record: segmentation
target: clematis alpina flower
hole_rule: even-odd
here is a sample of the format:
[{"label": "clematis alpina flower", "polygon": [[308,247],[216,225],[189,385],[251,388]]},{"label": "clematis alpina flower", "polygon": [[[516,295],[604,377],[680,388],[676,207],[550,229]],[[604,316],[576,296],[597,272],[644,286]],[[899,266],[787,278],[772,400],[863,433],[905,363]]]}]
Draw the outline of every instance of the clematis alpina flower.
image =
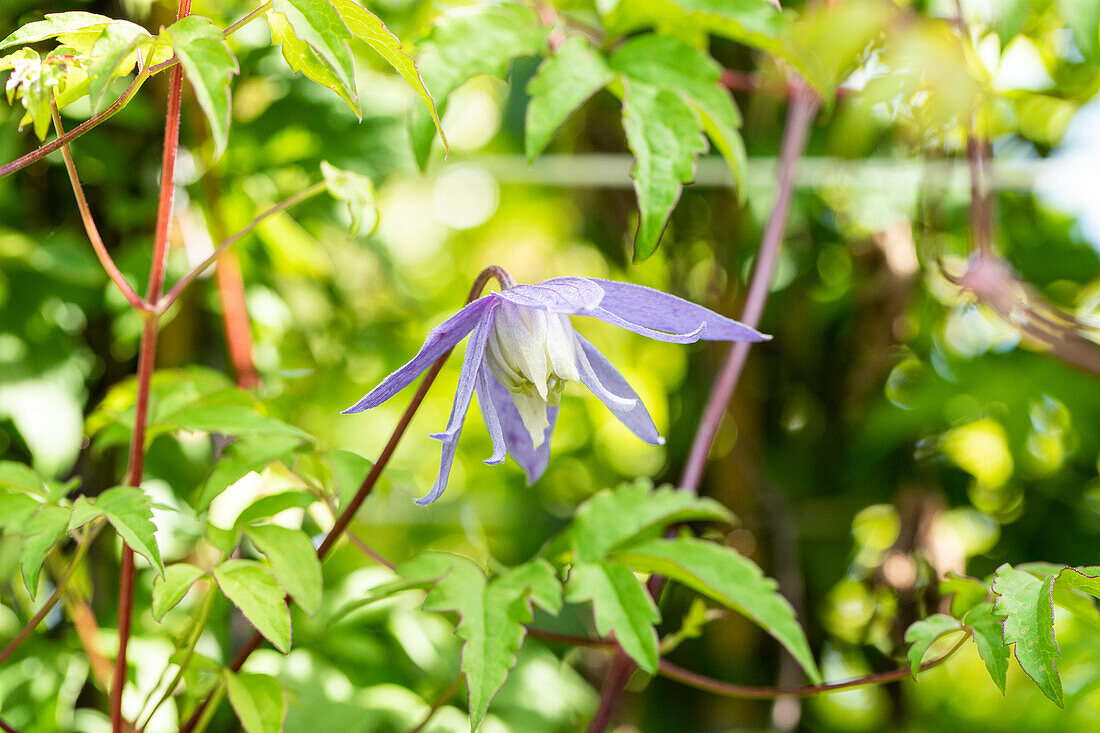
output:
[{"label": "clematis alpina flower", "polygon": [[548,465],[550,439],[564,387],[569,381],[585,385],[636,436],[652,446],[664,443],[638,395],[604,355],[573,329],[570,316],[589,316],[652,339],[675,343],[692,343],[699,340],[760,341],[768,338],[750,327],[678,297],[639,285],[591,278],[561,277],[535,284],[518,284],[476,299],[430,332],[418,355],[390,375],[345,413],[356,413],[382,404],[411,382],[471,332],[447,429],[432,436],[443,443],[441,467],[432,490],[416,503],[433,503],[444,491],[468,407],[475,391],[495,451],[485,463],[496,466],[510,453],[526,473],[529,485],[540,477]]}]

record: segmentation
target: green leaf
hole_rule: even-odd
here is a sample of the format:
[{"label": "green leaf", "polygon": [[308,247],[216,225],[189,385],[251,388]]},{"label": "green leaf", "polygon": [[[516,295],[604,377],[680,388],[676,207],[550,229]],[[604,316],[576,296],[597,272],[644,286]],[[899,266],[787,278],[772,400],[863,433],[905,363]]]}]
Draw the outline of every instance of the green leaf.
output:
[{"label": "green leaf", "polygon": [[227,669],[224,673],[229,701],[241,724],[246,733],[278,733],[282,731],[287,712],[287,706],[282,687],[276,678],[266,674],[234,673]]},{"label": "green leaf", "polygon": [[214,568],[213,574],[224,595],[232,602],[258,631],[280,651],[288,653],[291,641],[291,618],[280,586],[268,571],[258,562],[246,560],[229,560]]},{"label": "green leaf", "polygon": [[230,78],[239,72],[237,61],[229,49],[221,30],[209,20],[200,16],[188,16],[178,21],[167,29],[174,50],[210,126],[215,146],[214,159],[219,158],[227,145],[230,123]]},{"label": "green leaf", "polygon": [[631,547],[616,555],[620,561],[641,572],[656,572],[683,584],[744,615],[765,630],[783,645],[800,664],[815,683],[821,682],[821,677],[803,630],[791,605],[778,591],[776,581],[763,575],[758,566],[729,547],[690,537],[681,537],[674,539],[659,539]]},{"label": "green leaf", "polygon": [[350,236],[355,236],[361,229],[367,234],[373,233],[378,224],[379,215],[375,199],[375,189],[371,179],[363,175],[337,168],[326,161],[321,161],[321,169],[327,190],[334,197],[345,202],[350,218]]},{"label": "green leaf", "polygon": [[163,577],[165,570],[155,539],[156,527],[152,521],[151,503],[147,494],[139,488],[120,486],[106,490],[93,500],[82,496],[74,503],[69,528],[76,528],[100,516],[104,516],[131,549],[148,560]]},{"label": "green leaf", "polygon": [[308,433],[272,417],[259,413],[253,406],[238,404],[217,404],[199,403],[182,409],[157,424],[175,430],[188,430],[214,432],[229,435],[253,435],[293,437],[301,441],[310,440]]},{"label": "green leaf", "polygon": [[278,13],[270,12],[267,17],[272,31],[273,42],[280,44],[283,57],[292,71],[302,73],[311,80],[334,91],[347,102],[353,113],[361,119],[361,105],[354,85],[349,86],[342,82],[329,64],[310,46],[298,38],[284,16]]},{"label": "green leaf", "polygon": [[286,593],[290,595],[308,615],[314,615],[320,607],[323,583],[321,565],[312,542],[304,532],[275,525],[249,526],[245,531],[249,538],[271,563],[273,574]]},{"label": "green leaf", "polygon": [[89,80],[89,95],[94,111],[98,111],[104,91],[113,79],[130,73],[137,61],[142,49],[152,41],[150,34],[143,28],[132,23],[124,22],[115,22],[106,26],[96,40],[91,50],[92,60],[88,67],[87,73]]},{"label": "green leaf", "polygon": [[415,582],[427,582],[432,584],[422,607],[427,611],[457,611],[461,619],[455,633],[464,640],[461,657],[461,668],[467,679],[471,725],[475,729],[483,719],[494,696],[507,679],[526,634],[523,624],[531,620],[531,600],[547,610],[560,609],[560,585],[548,563],[538,560],[515,568],[490,582],[477,564],[467,558],[442,552],[426,552],[397,568],[398,575]]},{"label": "green leaf", "polygon": [[20,560],[24,582],[27,589],[33,596],[36,592],[41,568],[49,551],[59,540],[68,527],[70,513],[70,509],[49,505],[40,507],[28,520],[22,533],[22,542],[20,548]]},{"label": "green leaf", "polygon": [[1094,567],[1073,568],[1066,567],[1057,573],[1057,582],[1082,591],[1094,597],[1100,598],[1100,568]]},{"label": "green leaf", "polygon": [[25,494],[0,494],[0,528],[17,533],[21,531],[24,525],[31,515],[42,505],[36,500]]},{"label": "green leaf", "polygon": [[297,38],[309,45],[327,65],[346,92],[346,98],[357,99],[354,63],[347,42],[352,36],[340,15],[328,0],[274,0],[271,10],[284,16]]},{"label": "green leaf", "polygon": [[413,88],[420,98],[438,133],[446,149],[447,143],[438,117],[434,100],[426,87],[413,59],[405,51],[399,39],[393,35],[378,17],[351,0],[332,0],[333,5],[340,14],[351,33],[368,44],[386,60]]},{"label": "green leaf", "polygon": [[543,151],[558,128],[587,100],[613,80],[614,76],[603,57],[592,49],[582,36],[572,36],[541,64],[537,73],[528,84],[527,91],[530,97],[526,113],[526,153],[529,161],[533,161]]},{"label": "green leaf", "polygon": [[[1094,64],[1100,63],[1100,0],[1056,0],[1056,5],[1066,24],[1072,31],[1075,42],[1083,55]],[[1002,45],[1006,45],[1009,39],[1002,39]]]},{"label": "green leaf", "polygon": [[941,596],[953,596],[950,605],[951,614],[957,618],[961,618],[971,609],[986,600],[989,596],[989,589],[986,585],[975,579],[949,572],[945,578],[939,582],[939,592]]},{"label": "green leaf", "polygon": [[678,94],[641,83],[627,84],[623,104],[623,124],[629,146],[635,157],[635,165],[631,173],[639,207],[639,221],[634,243],[634,260],[638,262],[648,258],[656,249],[673,210],[680,197],[683,185],[694,180],[696,156],[706,150],[706,144],[691,109]]},{"label": "green leaf", "polygon": [[708,34],[718,35],[784,57],[783,34],[789,22],[789,16],[782,14],[770,0],[635,0],[631,2],[619,1],[603,18],[610,39],[628,35],[642,28],[653,28],[663,34],[704,43]]},{"label": "green leaf", "polygon": [[661,536],[668,526],[687,521],[730,521],[732,516],[728,510],[714,500],[679,491],[669,485],[654,490],[649,480],[639,480],[621,485],[614,490],[603,490],[592,496],[577,509],[569,533],[573,550],[578,561],[598,561],[617,548]]},{"label": "green leaf", "polygon": [[933,643],[942,636],[951,632],[963,630],[963,626],[956,618],[943,614],[933,614],[910,625],[905,634],[904,641],[911,644],[908,655],[911,673],[915,679],[921,667],[924,656]]},{"label": "green leaf", "polygon": [[1056,576],[1052,575],[1043,582],[1027,572],[1020,571],[1004,563],[995,573],[992,589],[995,595],[994,612],[1005,616],[1003,624],[1003,639],[1006,644],[1015,644],[1015,655],[1022,669],[1051,700],[1063,707],[1063,692],[1055,660],[1061,655],[1054,636],[1052,591]]},{"label": "green leaf", "polygon": [[631,84],[641,82],[682,96],[698,115],[703,127],[722,155],[731,171],[738,191],[743,193],[743,175],[746,162],[746,155],[739,131],[742,120],[730,93],[720,85],[722,70],[720,65],[704,52],[670,36],[647,34],[630,39],[620,47],[610,59],[611,67],[627,76]]},{"label": "green leaf", "polygon": [[49,493],[45,480],[30,467],[24,464],[12,461],[0,461],[0,488],[10,491],[15,491],[47,499]]},{"label": "green leaf", "polygon": [[166,567],[164,575],[154,579],[152,594],[152,614],[155,620],[160,621],[167,612],[181,601],[195,582],[206,573],[202,569],[186,563],[178,563]]},{"label": "green leaf", "polygon": [[211,501],[231,485],[252,471],[259,471],[273,462],[284,458],[296,448],[304,443],[303,438],[292,435],[277,435],[242,435],[226,447],[203,486],[196,503],[196,509],[201,512],[207,508]]},{"label": "green leaf", "polygon": [[591,601],[597,630],[602,637],[612,632],[625,653],[629,656],[646,672],[655,673],[659,662],[658,639],[654,624],[660,621],[660,614],[646,588],[628,567],[614,562],[582,563],[573,566],[566,588],[566,600],[573,603]]},{"label": "green leaf", "polygon": [[17,45],[34,43],[64,34],[110,23],[114,19],[101,15],[79,11],[46,14],[45,20],[27,24],[13,32],[0,42],[0,50]]},{"label": "green leaf", "polygon": [[357,453],[343,450],[337,450],[329,453],[329,459],[335,491],[340,501],[339,505],[342,509],[348,504],[357,492],[372,466],[372,462]]},{"label": "green leaf", "polygon": [[266,520],[285,510],[293,508],[306,508],[318,501],[317,497],[308,491],[300,490],[292,490],[259,498],[246,508],[237,518],[235,524],[237,528],[242,529],[248,525],[256,522]]},{"label": "green leaf", "polygon": [[[418,66],[426,86],[435,101],[438,114],[443,115],[449,95],[462,84],[477,75],[486,74],[503,77],[511,60],[517,57],[540,53],[545,47],[549,31],[539,21],[535,12],[524,5],[510,3],[498,6],[474,6],[443,16],[418,46]],[[419,166],[424,167],[430,153],[433,136],[433,122],[427,113],[416,108],[411,119],[411,140]]]},{"label": "green leaf", "polygon": [[1004,695],[1006,684],[1010,650],[1003,637],[1003,617],[994,613],[993,603],[980,603],[969,610],[962,621],[972,630],[979,655],[983,661],[993,681]]}]

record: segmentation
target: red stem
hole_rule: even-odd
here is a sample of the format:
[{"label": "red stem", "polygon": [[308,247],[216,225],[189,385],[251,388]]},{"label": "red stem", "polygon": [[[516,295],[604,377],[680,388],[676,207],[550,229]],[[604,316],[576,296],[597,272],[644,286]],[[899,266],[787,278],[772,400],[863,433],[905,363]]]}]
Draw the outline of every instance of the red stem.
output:
[{"label": "red stem", "polygon": [[[810,128],[819,104],[817,97],[800,81],[789,110],[780,150],[777,196],[763,234],[747,296],[740,320],[753,328],[758,325],[769,293],[780,246],[784,237],[791,203],[798,160],[804,149]],[[751,346],[749,342],[737,342],[732,345],[709,397],[691,447],[680,484],[681,489],[690,493],[697,493],[708,455],[737,385]],[[635,665],[620,649],[615,654],[602,691],[599,707],[588,729],[588,733],[602,733],[608,726]],[[652,596],[657,598],[666,579],[656,574],[650,577],[648,588]]]},{"label": "red stem", "polygon": [[[153,303],[159,299],[163,287],[168,245],[168,239],[174,194],[174,172],[178,149],[183,76],[181,67],[176,66],[170,77],[166,118],[159,203],[152,260],[146,302]],[[159,317],[155,313],[147,316],[141,339],[138,367],[135,418],[131,444],[127,486],[139,487],[143,476],[145,456],[145,436],[148,417],[150,387],[155,361]],[[126,680],[128,642],[131,632],[133,593],[135,571],[133,551],[123,542],[118,608],[119,649],[115,662],[114,678],[110,693],[110,714],[113,733],[122,733],[124,724],[121,708],[123,690]],[[176,19],[184,18],[190,11],[191,0],[180,0]]]}]

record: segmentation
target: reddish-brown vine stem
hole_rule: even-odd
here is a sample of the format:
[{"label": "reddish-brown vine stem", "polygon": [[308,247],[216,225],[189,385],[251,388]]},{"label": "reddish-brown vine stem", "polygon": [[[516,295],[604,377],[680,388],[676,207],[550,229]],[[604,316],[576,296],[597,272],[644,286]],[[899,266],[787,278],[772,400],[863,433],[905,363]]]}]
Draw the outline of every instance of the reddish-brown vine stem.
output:
[{"label": "reddish-brown vine stem", "polygon": [[[145,303],[155,303],[162,293],[168,248],[169,231],[174,197],[174,174],[179,142],[180,111],[182,96],[182,68],[176,66],[170,76],[166,117],[159,201],[152,260]],[[134,425],[131,443],[127,485],[139,487],[144,471],[146,429],[148,418],[150,389],[155,360],[159,320],[156,313],[146,318],[141,338],[138,365]],[[113,733],[122,733],[124,724],[121,707],[127,667],[127,649],[131,631],[133,592],[135,575],[134,552],[124,541],[121,560],[118,609],[118,624],[119,644],[110,696],[110,714]],[[180,0],[176,19],[181,19],[190,13],[191,0]]]},{"label": "reddish-brown vine stem", "polygon": [[[318,557],[323,560],[343,534],[363,503],[371,493],[432,384],[452,352],[453,348],[437,359],[425,374],[415,394],[394,429],[389,439],[354,496],[337,518],[316,552]],[[467,304],[476,300],[490,280],[496,278],[503,288],[514,285],[512,278],[502,267],[490,266],[481,271],[475,280],[467,299]],[[232,672],[238,671],[262,642],[263,638],[258,632],[254,632],[229,665]],[[180,733],[191,733],[214,696],[212,691],[195,709],[181,727]]]},{"label": "reddish-brown vine stem", "polygon": [[[797,163],[804,149],[810,128],[819,105],[818,97],[804,83],[798,82],[798,91],[792,99],[780,148],[777,196],[763,233],[747,297],[740,320],[753,328],[758,325],[769,293],[780,246],[784,238],[793,192]],[[708,455],[737,385],[751,346],[748,342],[739,342],[732,345],[708,399],[691,447],[680,484],[682,490],[696,494],[702,477]],[[618,649],[605,680],[599,707],[588,729],[589,733],[602,733],[608,725],[634,666],[633,661]],[[652,575],[648,587],[652,596],[657,597],[664,583],[663,576]]]}]

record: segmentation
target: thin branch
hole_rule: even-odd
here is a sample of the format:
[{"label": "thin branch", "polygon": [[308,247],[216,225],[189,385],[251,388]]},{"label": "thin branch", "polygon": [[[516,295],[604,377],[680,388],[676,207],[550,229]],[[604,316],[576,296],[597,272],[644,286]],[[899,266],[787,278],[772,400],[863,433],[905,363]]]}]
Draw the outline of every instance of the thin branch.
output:
[{"label": "thin branch", "polygon": [[379,552],[369,545],[353,531],[350,528],[345,531],[345,535],[351,544],[355,546],[361,552],[379,564],[391,570],[396,568],[395,564]]},{"label": "thin branch", "polygon": [[[152,312],[151,306],[142,299],[130,285],[113,260],[102,239],[93,218],[68,145],[63,143],[61,151],[83,223],[92,246],[103,268],[131,306],[137,311]],[[54,126],[60,140],[66,136],[56,104],[51,101],[51,112]]]},{"label": "thin branch", "polygon": [[528,626],[526,630],[528,635],[543,641],[577,647],[613,649],[617,647],[615,640],[593,638],[562,633],[534,628]]},{"label": "thin branch", "polygon": [[[901,680],[912,675],[911,670],[907,668],[872,674],[846,681],[789,688],[777,687],[756,687],[739,685],[721,681],[690,671],[662,658],[659,663],[658,673],[662,676],[706,692],[728,697],[744,699],[771,699],[784,696],[796,696],[803,697],[835,692],[872,685],[884,684]],[[923,663],[919,668],[919,672],[927,671],[944,663],[958,651],[971,636],[971,632],[967,630],[963,637],[947,652],[939,658]]]},{"label": "thin branch", "polygon": [[[107,120],[123,108],[136,93],[148,77],[179,64],[178,58],[173,58],[152,67],[143,68],[131,84],[115,102],[70,131],[11,162],[0,167],[0,179],[29,165],[48,155]],[[224,35],[228,36],[268,10],[273,4],[269,1],[225,29]]]},{"label": "thin branch", "polygon": [[427,712],[420,722],[409,731],[409,733],[421,733],[426,727],[437,712],[456,694],[461,687],[463,677],[461,673],[454,677],[452,681],[443,689],[431,704]]},{"label": "thin branch", "polygon": [[[804,82],[798,82],[798,91],[791,101],[780,149],[777,196],[763,233],[747,297],[740,320],[753,328],[759,324],[770,289],[781,243],[784,237],[791,203],[798,160],[804,149],[820,101]],[[707,401],[686,462],[680,486],[684,492],[697,493],[709,453],[739,380],[751,346],[749,342],[737,342],[732,345]],[[604,684],[598,709],[588,728],[588,733],[601,733],[606,730],[635,664],[621,649],[616,653]],[[658,597],[665,581],[663,576],[655,574],[649,578],[648,589],[652,597]]]},{"label": "thin branch", "polygon": [[325,190],[325,185],[322,181],[303,190],[259,214],[241,230],[223,240],[208,257],[196,266],[179,281],[162,297],[157,302],[154,310],[158,313],[164,313],[180,296],[185,289],[200,275],[217,260],[218,255],[248,234],[267,218],[291,207]]},{"label": "thin branch", "polygon": [[4,733],[19,733],[19,731],[4,720],[0,719],[0,730],[4,731]]},{"label": "thin branch", "polygon": [[76,570],[82,561],[91,543],[105,524],[101,518],[90,526],[79,541],[73,557],[66,569],[57,580],[55,588],[53,592],[42,606],[4,648],[0,653],[0,664],[3,664],[30,635],[53,609],[63,595]]},{"label": "thin branch", "polygon": [[[398,444],[427,393],[453,350],[451,349],[438,358],[427,371],[409,405],[395,427],[389,439],[354,496],[339,515],[317,551],[318,558],[323,560],[343,534],[363,503],[370,494],[394,453]],[[496,278],[504,288],[514,285],[511,276],[500,267],[490,266],[481,271],[475,280],[467,299],[467,305],[477,299],[490,280]],[[220,701],[220,683],[196,708],[180,728],[180,733],[191,733],[201,729],[200,723],[211,713],[207,709],[216,699]],[[232,661],[229,670],[236,673],[263,641],[263,636],[255,631]]]}]

